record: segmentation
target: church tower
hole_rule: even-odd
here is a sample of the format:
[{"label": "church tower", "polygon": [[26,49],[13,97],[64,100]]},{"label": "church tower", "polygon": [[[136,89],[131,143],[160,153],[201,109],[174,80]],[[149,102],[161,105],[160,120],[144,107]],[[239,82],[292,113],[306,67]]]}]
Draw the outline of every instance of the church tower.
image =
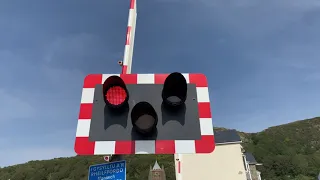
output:
[{"label": "church tower", "polygon": [[148,180],[166,180],[165,169],[164,171],[164,167],[163,165],[161,169],[160,167],[157,161],[156,161],[152,169],[150,165],[149,177]]}]

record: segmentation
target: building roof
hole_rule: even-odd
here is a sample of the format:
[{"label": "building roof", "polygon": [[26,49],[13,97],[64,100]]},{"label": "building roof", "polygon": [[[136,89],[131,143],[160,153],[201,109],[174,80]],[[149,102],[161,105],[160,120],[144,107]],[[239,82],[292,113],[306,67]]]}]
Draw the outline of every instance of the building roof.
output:
[{"label": "building roof", "polygon": [[157,170],[161,169],[157,161],[156,161],[153,167],[153,170]]},{"label": "building roof", "polygon": [[225,130],[223,131],[215,131],[214,135],[215,137],[215,142],[216,144],[220,144],[237,143],[241,143],[241,141],[240,137],[237,132],[236,130]]},{"label": "building roof", "polygon": [[252,154],[247,152],[245,153],[244,154],[246,158],[247,163],[248,161],[248,164],[258,164],[256,160]]}]

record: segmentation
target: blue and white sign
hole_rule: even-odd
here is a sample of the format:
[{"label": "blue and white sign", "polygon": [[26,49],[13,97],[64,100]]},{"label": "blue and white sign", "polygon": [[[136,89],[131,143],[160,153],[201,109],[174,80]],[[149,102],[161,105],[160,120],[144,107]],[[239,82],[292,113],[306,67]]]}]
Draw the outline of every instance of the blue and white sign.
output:
[{"label": "blue and white sign", "polygon": [[93,165],[89,167],[88,178],[88,180],[126,180],[126,161],[118,161],[116,162],[115,162],[100,164]]}]

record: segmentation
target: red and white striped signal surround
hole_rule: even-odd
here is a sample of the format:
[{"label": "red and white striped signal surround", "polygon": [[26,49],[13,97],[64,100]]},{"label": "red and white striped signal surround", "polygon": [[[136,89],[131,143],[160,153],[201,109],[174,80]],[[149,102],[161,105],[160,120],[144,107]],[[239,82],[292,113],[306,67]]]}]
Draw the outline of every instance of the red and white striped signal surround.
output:
[{"label": "red and white striped signal surround", "polygon": [[91,74],[85,77],[82,95],[80,109],[74,149],[78,155],[95,155],[118,154],[185,154],[206,153],[210,153],[214,151],[215,147],[214,134],[213,129],[207,80],[205,75],[201,74],[183,74],[187,82],[196,85],[198,104],[201,135],[201,139],[197,140],[155,140],[133,141],[90,141],[89,136],[94,94],[94,89],[96,84],[102,84],[109,77],[115,75],[120,76],[126,84],[163,84],[166,78],[170,74]]}]

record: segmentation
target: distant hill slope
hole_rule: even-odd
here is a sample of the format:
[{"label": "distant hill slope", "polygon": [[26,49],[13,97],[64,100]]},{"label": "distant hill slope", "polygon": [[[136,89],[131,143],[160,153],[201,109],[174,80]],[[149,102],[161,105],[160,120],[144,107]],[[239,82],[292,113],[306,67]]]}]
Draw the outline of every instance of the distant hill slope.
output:
[{"label": "distant hill slope", "polygon": [[[307,180],[315,179],[320,171],[320,117],[304,120],[269,128],[259,133],[247,133],[239,132],[246,150],[253,153],[259,163],[263,164],[259,170],[262,172],[262,178],[269,180]],[[81,157],[61,158],[43,161],[32,161],[24,164],[12,166],[4,168],[0,168],[0,180],[87,180],[88,166],[97,163],[103,163],[103,159],[100,155],[93,157]],[[160,165],[164,165],[166,172],[167,180],[175,180],[173,155],[162,155],[158,156],[152,155],[134,155],[124,157],[127,161],[127,180],[146,180],[148,175],[150,165],[157,159]],[[214,130],[220,130],[225,128],[217,128]]]},{"label": "distant hill slope", "polygon": [[[0,169],[0,180],[66,180],[88,180],[88,166],[95,164],[105,163],[102,156],[84,157],[86,156],[76,156],[78,157],[63,158],[59,158],[50,160],[38,161],[31,161],[27,163],[13,166],[7,167]],[[150,165],[154,165],[156,158],[161,166],[164,165],[167,177],[167,180],[175,180],[175,175],[173,159],[173,155],[135,155],[131,156],[125,156],[127,163],[127,180],[147,180],[149,171]]]},{"label": "distant hill slope", "polygon": [[261,132],[250,134],[243,139],[244,143],[243,145],[247,151],[252,152],[256,158],[258,162],[263,163],[261,170],[263,178],[270,180],[271,179],[278,180],[285,179],[292,180],[295,176],[297,180],[302,180],[315,179],[318,175],[320,171],[320,117],[309,119],[269,128]]}]

